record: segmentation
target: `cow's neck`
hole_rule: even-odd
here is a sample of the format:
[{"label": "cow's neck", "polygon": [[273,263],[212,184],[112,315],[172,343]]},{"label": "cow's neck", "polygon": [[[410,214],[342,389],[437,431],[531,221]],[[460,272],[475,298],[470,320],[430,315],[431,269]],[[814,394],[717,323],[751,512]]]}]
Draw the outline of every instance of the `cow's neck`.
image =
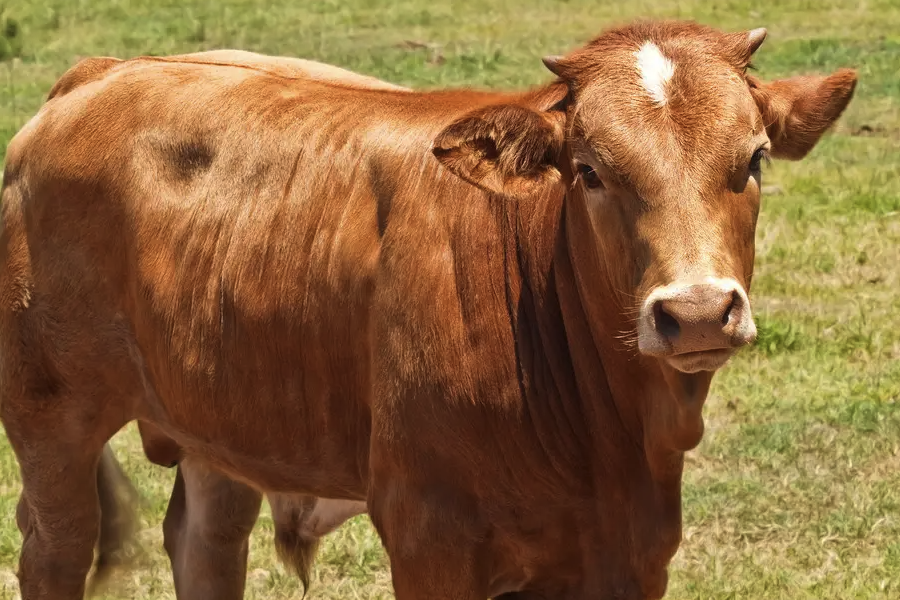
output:
[{"label": "cow's neck", "polygon": [[591,373],[575,367],[578,378],[603,379],[608,389],[609,398],[629,435],[644,448],[649,464],[656,478],[665,479],[669,468],[680,475],[680,457],[699,442],[703,432],[702,409],[711,381],[710,373],[686,375],[665,366],[657,359],[643,357],[623,340],[623,333],[634,329],[633,310],[622,303],[629,300],[614,270],[620,268],[615,256],[604,257],[600,248],[593,243],[596,237],[584,202],[576,196],[567,199],[561,221],[560,241],[554,264],[557,274],[557,286],[568,335],[584,337],[578,347],[591,354],[594,363],[584,365]]},{"label": "cow's neck", "polygon": [[[526,429],[550,459],[545,465],[556,472],[546,479],[565,491],[562,512],[579,511],[578,555],[583,562],[580,583],[567,597],[591,597],[590,590],[606,589],[610,578],[626,578],[615,585],[655,585],[664,579],[665,569],[681,538],[681,473],[684,451],[658,443],[656,436],[678,437],[658,423],[672,417],[666,406],[676,402],[658,365],[636,359],[634,353],[618,347],[616,337],[624,328],[622,311],[592,300],[592,294],[610,298],[594,251],[577,245],[591,233],[579,219],[562,187],[543,197],[515,202],[516,209],[504,215],[516,244],[506,244],[508,257],[515,253],[518,264],[508,261],[506,279],[516,318],[517,357],[520,363]],[[591,280],[584,276],[589,272],[597,275]]]},{"label": "cow's neck", "polygon": [[[641,580],[658,583],[681,538],[681,481],[684,451],[696,446],[702,434],[701,408],[709,388],[710,375],[686,376],[666,369],[656,360],[641,357],[621,340],[622,333],[633,327],[608,265],[615,267],[615,261],[602,260],[599,249],[593,246],[594,234],[585,205],[576,196],[563,200],[552,266],[555,289],[577,387],[578,403],[584,414],[585,435],[590,441],[593,475],[597,491],[615,490],[614,498],[598,496],[599,528],[623,536],[622,543],[633,548],[631,564]],[[630,524],[630,528],[609,527],[610,519]],[[604,561],[625,559],[606,556]]]}]

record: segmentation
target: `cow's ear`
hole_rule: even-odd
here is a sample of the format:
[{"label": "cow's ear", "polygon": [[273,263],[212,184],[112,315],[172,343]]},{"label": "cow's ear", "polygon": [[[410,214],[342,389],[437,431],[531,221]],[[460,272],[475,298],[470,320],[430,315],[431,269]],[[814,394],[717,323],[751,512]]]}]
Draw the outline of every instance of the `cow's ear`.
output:
[{"label": "cow's ear", "polygon": [[771,153],[774,157],[796,160],[803,158],[816,144],[824,133],[840,116],[852,98],[857,82],[856,71],[849,69],[842,69],[828,76],[800,76],[764,84],[754,78],[748,78],[753,96],[761,112],[772,147]]},{"label": "cow's ear", "polygon": [[561,175],[557,166],[563,146],[563,129],[564,113],[556,111],[540,112],[516,105],[497,105],[478,109],[458,119],[443,130],[434,140],[432,152],[446,168],[464,180],[486,191],[513,197],[529,196],[545,186],[560,182]]}]

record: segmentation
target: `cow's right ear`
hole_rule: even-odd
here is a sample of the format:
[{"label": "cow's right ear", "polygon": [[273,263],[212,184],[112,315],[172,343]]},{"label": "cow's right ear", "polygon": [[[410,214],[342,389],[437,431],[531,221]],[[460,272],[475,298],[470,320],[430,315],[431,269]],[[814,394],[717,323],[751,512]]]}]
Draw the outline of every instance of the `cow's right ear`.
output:
[{"label": "cow's right ear", "polygon": [[530,196],[545,186],[557,183],[562,179],[557,166],[563,145],[563,113],[540,112],[516,105],[497,105],[478,109],[462,117],[444,129],[433,142],[432,152],[445,167],[464,180],[486,191],[513,197]]}]

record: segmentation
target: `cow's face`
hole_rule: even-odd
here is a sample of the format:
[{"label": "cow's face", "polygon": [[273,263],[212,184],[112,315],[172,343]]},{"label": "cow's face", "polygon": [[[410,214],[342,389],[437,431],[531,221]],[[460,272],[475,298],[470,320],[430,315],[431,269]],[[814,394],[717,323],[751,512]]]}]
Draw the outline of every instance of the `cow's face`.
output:
[{"label": "cow's face", "polygon": [[713,371],[723,365],[736,349],[753,341],[756,334],[748,294],[753,271],[755,230],[759,206],[762,171],[768,156],[798,159],[806,155],[848,104],[856,84],[855,72],[843,70],[828,77],[799,77],[765,85],[745,74],[752,54],[766,37],[765,29],[728,35],[692,23],[641,24],[609,32],[567,57],[545,59],[545,64],[568,85],[569,97],[555,109],[543,112],[512,105],[483,108],[450,126],[435,140],[435,154],[446,166],[471,183],[498,193],[526,197],[537,188],[563,181],[570,186],[566,201],[583,203],[591,220],[594,245],[609,273],[621,309],[634,315],[632,330],[624,332],[644,355],[657,357],[681,372]]}]

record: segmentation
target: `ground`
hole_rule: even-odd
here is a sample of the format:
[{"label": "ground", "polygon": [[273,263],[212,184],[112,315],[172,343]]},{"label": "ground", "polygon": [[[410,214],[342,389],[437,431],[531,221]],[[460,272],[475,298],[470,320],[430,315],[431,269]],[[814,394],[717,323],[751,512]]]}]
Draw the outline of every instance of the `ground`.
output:
[{"label": "ground", "polygon": [[[672,565],[668,598],[685,600],[778,599],[876,600],[900,598],[900,100],[900,13],[896,0],[782,0],[778,3],[743,0],[453,0],[336,0],[6,0],[0,22],[0,147],[33,115],[57,77],[82,56],[166,54],[227,47],[319,59],[402,84],[423,87],[462,85],[516,88],[547,79],[539,58],[571,49],[609,25],[638,17],[680,17],[735,30],[766,26],[770,35],[754,61],[762,78],[848,67],[860,69],[857,96],[837,128],[801,163],[776,162],[763,170],[766,190],[758,234],[758,260],[752,295],[760,331],[760,341],[717,376],[706,410],[707,430],[702,444],[688,456],[684,488],[684,541]],[[310,596],[312,600],[392,597],[386,558],[368,520],[361,516],[328,538],[321,553]],[[130,428],[113,440],[119,455],[147,502],[142,514],[148,556],[114,597],[158,600],[175,598],[162,545],[161,523],[173,473],[146,463],[135,430]],[[0,598],[17,598],[14,570],[21,539],[12,519],[19,488],[16,459],[0,432]],[[299,583],[276,564],[270,519],[266,508],[252,540],[247,599],[301,599]]]}]

